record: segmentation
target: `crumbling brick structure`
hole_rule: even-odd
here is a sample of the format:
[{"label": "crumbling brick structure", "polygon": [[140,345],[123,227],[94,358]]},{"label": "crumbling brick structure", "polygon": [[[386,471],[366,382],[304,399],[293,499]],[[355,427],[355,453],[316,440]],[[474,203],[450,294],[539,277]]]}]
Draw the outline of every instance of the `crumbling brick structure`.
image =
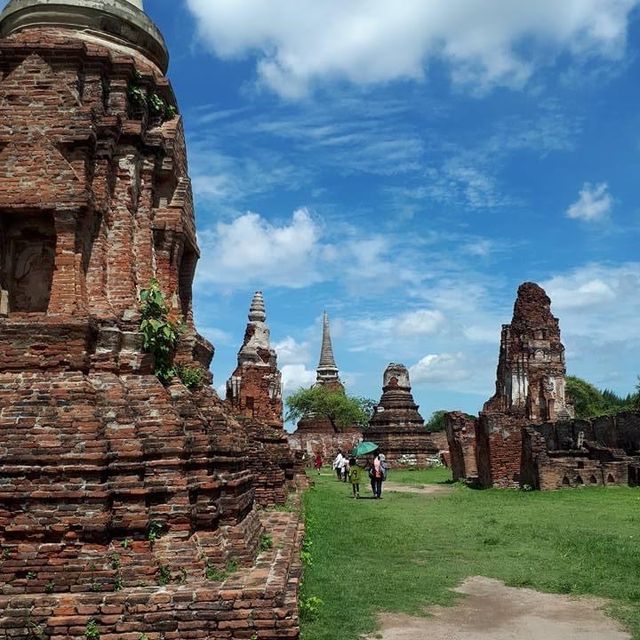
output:
[{"label": "crumbling brick structure", "polygon": [[632,485],[636,486],[640,484],[638,473],[640,466],[640,411],[622,413],[612,416],[604,416],[588,420],[577,420],[531,426],[524,428],[521,479],[523,483],[537,489],[556,489],[583,486]]},{"label": "crumbling brick structure", "polygon": [[[477,480],[481,486],[514,487],[521,485],[522,434],[524,426],[542,421],[566,420],[573,416],[573,409],[565,397],[565,369],[564,348],[560,339],[559,321],[551,313],[550,300],[542,288],[534,283],[524,283],[519,287],[511,324],[503,325],[496,379],[496,390],[494,396],[486,402],[477,420],[473,424],[475,435],[472,444],[469,437],[471,422],[461,423],[456,415],[449,414],[445,417],[452,463],[457,479]],[[476,461],[475,468],[469,454],[474,444]]]},{"label": "crumbling brick structure", "polygon": [[587,420],[573,420],[573,408],[565,397],[565,373],[564,348],[561,343],[558,321],[551,313],[549,299],[540,287],[532,283],[525,283],[519,287],[512,324],[503,326],[495,395],[488,401],[477,419],[452,412],[445,416],[454,479],[476,482],[483,487],[516,487],[525,485],[538,489],[555,489],[588,485],[601,486],[639,483],[640,455],[640,412],[630,412]]},{"label": "crumbling brick structure", "polygon": [[409,373],[405,365],[392,363],[386,369],[383,376],[383,391],[380,401],[376,407],[365,435],[366,439],[378,445],[388,464],[397,467],[424,467],[439,459],[440,448],[426,427],[412,396]]},{"label": "crumbling brick structure", "polygon": [[270,343],[270,332],[266,322],[266,311],[262,292],[256,292],[251,304],[243,343],[238,354],[238,364],[227,384],[227,401],[233,413],[247,428],[251,442],[251,466],[254,472],[256,501],[263,506],[284,502],[294,479],[294,458],[284,430],[281,379],[281,374],[277,366],[277,355]]},{"label": "crumbling brick structure", "polygon": [[[340,431],[335,430],[330,420],[324,417],[315,415],[302,418],[298,423],[296,431],[289,436],[289,443],[294,452],[299,452],[309,466],[314,458],[319,453],[328,464],[335,456],[339,450],[345,453],[351,451],[356,444],[362,440],[362,433],[360,429],[354,426],[346,428]],[[323,318],[323,326],[322,343],[319,363],[317,369],[316,384],[341,393],[345,392],[334,357],[328,316],[325,311]]]},{"label": "crumbling brick structure", "polygon": [[477,418],[461,412],[449,412],[445,417],[447,441],[449,449],[448,456],[448,464],[451,468],[453,479],[457,481],[463,481],[476,482],[478,477],[476,458],[476,428]]},{"label": "crumbling brick structure", "polygon": [[[6,637],[81,640],[93,628],[104,638],[196,639],[225,638],[297,638],[296,591],[300,568],[296,557],[301,531],[295,514],[258,514],[254,507],[254,479],[250,467],[251,437],[209,387],[191,392],[176,380],[165,388],[153,374],[154,362],[140,347],[138,293],[156,277],[175,317],[183,317],[186,327],[177,352],[178,362],[208,370],[214,348],[195,331],[191,306],[191,286],[198,253],[182,123],[172,108],[176,101],[166,76],[167,52],[161,35],[142,10],[141,0],[56,0],[11,0],[0,18],[0,473],[0,629]],[[270,527],[275,546],[254,562],[264,527]]]}]

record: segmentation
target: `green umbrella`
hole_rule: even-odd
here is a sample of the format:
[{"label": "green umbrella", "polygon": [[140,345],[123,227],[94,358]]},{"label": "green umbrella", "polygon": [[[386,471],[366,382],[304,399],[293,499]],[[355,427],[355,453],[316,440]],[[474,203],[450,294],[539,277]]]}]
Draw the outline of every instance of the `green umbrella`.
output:
[{"label": "green umbrella", "polygon": [[363,441],[353,448],[351,453],[353,457],[358,457],[371,453],[375,451],[380,447],[378,445],[372,442],[367,441]]}]

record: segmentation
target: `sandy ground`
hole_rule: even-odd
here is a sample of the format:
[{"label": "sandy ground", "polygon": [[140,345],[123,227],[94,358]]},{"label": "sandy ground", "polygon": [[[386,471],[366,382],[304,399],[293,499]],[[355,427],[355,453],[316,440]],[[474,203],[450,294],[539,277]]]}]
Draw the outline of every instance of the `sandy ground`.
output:
[{"label": "sandy ground", "polygon": [[388,481],[383,484],[383,498],[385,492],[419,493],[425,495],[443,495],[451,493],[453,489],[452,485],[440,484],[436,484],[414,485],[398,483]]},{"label": "sandy ground", "polygon": [[623,630],[618,623],[606,616],[602,611],[603,601],[591,598],[581,598],[552,594],[545,594],[531,590],[508,587],[498,580],[481,577],[470,577],[456,591],[466,596],[455,607],[434,607],[429,609],[430,617],[425,618],[394,614],[383,614],[380,618],[382,630],[366,638],[373,640],[500,640],[631,640],[631,635]]}]

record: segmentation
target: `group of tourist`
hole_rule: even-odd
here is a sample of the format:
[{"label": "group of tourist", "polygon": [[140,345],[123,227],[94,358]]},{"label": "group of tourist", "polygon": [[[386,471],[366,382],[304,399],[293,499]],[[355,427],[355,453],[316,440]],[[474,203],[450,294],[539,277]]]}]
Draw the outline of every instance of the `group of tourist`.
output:
[{"label": "group of tourist", "polygon": [[[333,462],[332,467],[338,480],[344,482],[351,482],[353,497],[357,499],[360,498],[360,486],[362,482],[364,471],[366,471],[369,478],[374,499],[381,499],[382,489],[382,483],[386,480],[388,468],[385,462],[385,456],[381,453],[376,454],[372,460],[369,456],[362,467],[354,456],[347,457],[339,450]],[[319,475],[323,463],[322,456],[318,453],[314,460],[314,467]]]}]

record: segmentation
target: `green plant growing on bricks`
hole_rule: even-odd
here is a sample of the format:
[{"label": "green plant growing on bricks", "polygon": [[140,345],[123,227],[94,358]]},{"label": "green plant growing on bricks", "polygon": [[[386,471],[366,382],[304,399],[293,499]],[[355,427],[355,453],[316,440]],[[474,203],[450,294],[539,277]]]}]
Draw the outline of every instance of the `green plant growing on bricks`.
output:
[{"label": "green plant growing on bricks", "polygon": [[183,328],[182,322],[173,320],[169,317],[169,309],[163,293],[157,280],[153,279],[148,288],[141,291],[140,298],[140,306],[141,316],[140,331],[143,338],[143,347],[145,351],[152,354],[155,360],[155,374],[163,384],[167,384],[176,374],[177,370],[174,361],[174,356]]},{"label": "green plant growing on bricks", "polygon": [[93,618],[87,622],[85,629],[85,637],[89,640],[96,640],[100,638],[100,634],[99,629],[97,623]]}]

